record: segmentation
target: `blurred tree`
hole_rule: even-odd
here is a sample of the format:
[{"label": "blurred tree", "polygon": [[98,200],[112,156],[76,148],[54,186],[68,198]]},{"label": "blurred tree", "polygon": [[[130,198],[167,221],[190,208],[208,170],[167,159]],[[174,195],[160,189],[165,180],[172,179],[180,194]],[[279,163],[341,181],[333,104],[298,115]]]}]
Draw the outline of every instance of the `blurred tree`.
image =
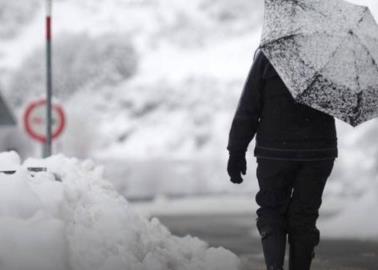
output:
[{"label": "blurred tree", "polygon": [[10,0],[0,0],[0,39],[8,39],[14,37],[22,28],[22,27],[32,19],[40,7],[42,2],[38,0]]},{"label": "blurred tree", "polygon": [[[72,94],[85,88],[89,88],[94,91],[98,91],[104,86],[114,85],[130,78],[137,72],[138,60],[137,53],[127,37],[119,34],[115,35],[106,35],[94,38],[81,34],[62,35],[53,45],[53,82],[54,96],[58,97],[63,100],[69,98]],[[45,64],[44,49],[39,48],[29,57],[24,62],[19,70],[14,73],[11,82],[10,96],[12,104],[19,106],[31,97],[40,96],[44,95],[45,91]]]},{"label": "blurred tree", "polygon": [[236,0],[231,1],[227,0],[219,0],[215,1],[211,0],[203,0],[201,3],[201,7],[203,11],[207,14],[214,20],[215,24],[219,30],[224,31],[228,36],[231,35],[240,34],[241,32],[250,33],[260,27],[262,23],[263,19],[263,15],[264,1]]}]

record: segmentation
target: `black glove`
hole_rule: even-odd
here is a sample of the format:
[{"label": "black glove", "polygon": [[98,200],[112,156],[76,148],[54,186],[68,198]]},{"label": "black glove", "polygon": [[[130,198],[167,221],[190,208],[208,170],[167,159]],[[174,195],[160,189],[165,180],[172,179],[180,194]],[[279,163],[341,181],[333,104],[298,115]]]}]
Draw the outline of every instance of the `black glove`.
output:
[{"label": "black glove", "polygon": [[235,184],[240,184],[244,181],[241,175],[245,175],[246,173],[246,163],[245,152],[235,152],[231,151],[229,157],[227,168],[228,173],[230,177],[230,181]]}]

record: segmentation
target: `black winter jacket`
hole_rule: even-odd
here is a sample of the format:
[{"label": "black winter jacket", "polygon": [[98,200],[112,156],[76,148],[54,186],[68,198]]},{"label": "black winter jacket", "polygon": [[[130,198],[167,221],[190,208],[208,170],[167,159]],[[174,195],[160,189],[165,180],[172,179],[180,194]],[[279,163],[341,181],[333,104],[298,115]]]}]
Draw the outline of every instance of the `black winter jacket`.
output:
[{"label": "black winter jacket", "polygon": [[254,153],[256,157],[263,158],[293,160],[310,160],[329,159],[336,158],[338,153],[335,121],[333,117],[302,104],[296,102],[279,76],[263,53],[259,52],[253,64],[241,96],[235,116],[233,120],[229,136],[229,140],[227,149],[230,151],[239,152],[246,151],[250,142],[256,134],[256,145]]}]

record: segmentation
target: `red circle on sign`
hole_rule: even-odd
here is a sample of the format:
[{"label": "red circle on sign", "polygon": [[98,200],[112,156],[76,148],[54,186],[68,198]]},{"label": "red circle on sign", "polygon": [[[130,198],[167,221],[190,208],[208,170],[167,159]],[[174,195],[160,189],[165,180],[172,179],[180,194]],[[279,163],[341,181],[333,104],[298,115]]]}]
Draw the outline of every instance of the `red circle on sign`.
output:
[{"label": "red circle on sign", "polygon": [[[36,101],[30,104],[27,108],[25,112],[23,120],[24,120],[24,126],[28,134],[34,139],[42,143],[47,143],[47,136],[39,134],[33,129],[33,124],[42,124],[45,120],[41,118],[33,119],[31,117],[33,112],[37,109],[41,107],[47,107],[47,101],[43,99],[43,100]],[[59,120],[59,125],[56,129],[52,134],[52,140],[57,139],[62,133],[64,129],[66,124],[66,120],[65,115],[63,108],[59,105],[53,103],[52,110],[56,113]]]}]

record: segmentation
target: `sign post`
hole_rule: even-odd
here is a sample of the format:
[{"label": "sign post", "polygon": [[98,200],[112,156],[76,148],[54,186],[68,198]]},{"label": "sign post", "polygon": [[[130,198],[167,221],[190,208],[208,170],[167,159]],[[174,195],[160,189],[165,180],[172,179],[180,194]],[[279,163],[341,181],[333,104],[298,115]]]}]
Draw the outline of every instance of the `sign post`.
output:
[{"label": "sign post", "polygon": [[52,152],[52,89],[53,85],[52,84],[52,0],[47,0],[47,5],[46,28],[46,87],[47,91],[46,96],[47,105],[46,110],[46,118],[47,122],[46,125],[46,141],[44,144],[43,153],[43,157],[47,157],[51,156]]}]

